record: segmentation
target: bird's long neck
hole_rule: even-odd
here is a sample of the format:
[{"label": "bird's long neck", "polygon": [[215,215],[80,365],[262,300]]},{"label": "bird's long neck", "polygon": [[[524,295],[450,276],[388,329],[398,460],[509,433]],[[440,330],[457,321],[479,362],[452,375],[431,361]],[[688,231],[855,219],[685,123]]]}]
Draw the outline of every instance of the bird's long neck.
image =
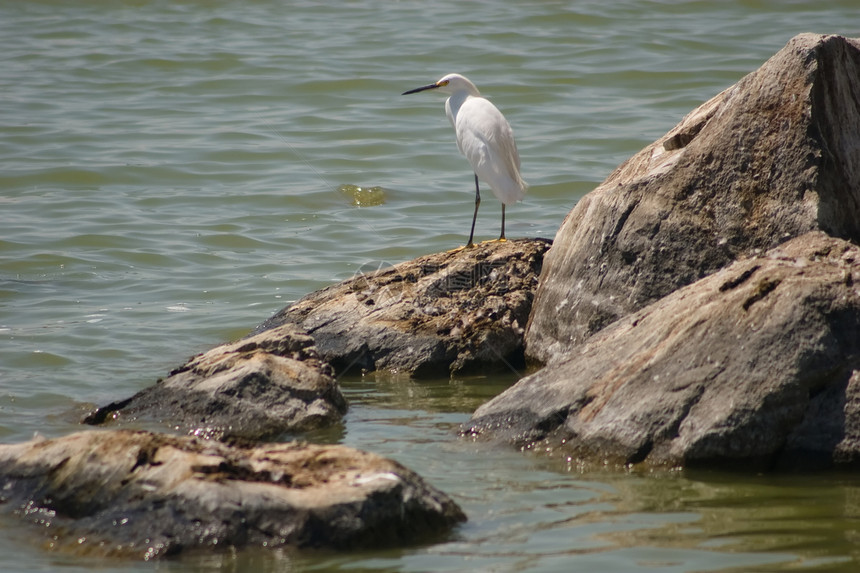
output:
[{"label": "bird's long neck", "polygon": [[456,123],[456,118],[463,103],[470,97],[473,97],[467,91],[462,90],[452,94],[446,101],[446,111],[450,121],[454,126]]}]

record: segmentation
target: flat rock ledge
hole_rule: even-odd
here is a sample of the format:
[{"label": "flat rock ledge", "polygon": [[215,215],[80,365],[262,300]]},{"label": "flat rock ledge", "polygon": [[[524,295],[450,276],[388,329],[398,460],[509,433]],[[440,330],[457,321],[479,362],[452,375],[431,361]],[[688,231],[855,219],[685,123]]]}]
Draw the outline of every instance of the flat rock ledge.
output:
[{"label": "flat rock ledge", "polygon": [[286,324],[267,333],[220,346],[193,358],[186,364],[170,372],[168,377],[126,399],[103,406],[86,416],[83,422],[90,425],[155,423],[190,434],[217,439],[241,438],[251,440],[271,439],[289,433],[322,427],[338,422],[346,411],[347,404],[334,378],[332,368],[319,358],[311,337],[293,325]]},{"label": "flat rock ledge", "polygon": [[409,543],[442,536],[466,517],[455,503],[402,465],[375,455],[341,446],[286,443],[243,448],[189,436],[176,436],[138,431],[84,431],[61,438],[0,446],[0,512],[12,514],[44,533],[46,547],[82,554],[150,559],[193,551],[252,547],[277,548],[282,547],[351,549]]},{"label": "flat rock ledge", "polygon": [[673,465],[770,469],[860,466],[860,247],[817,231],[800,236],[762,255],[741,260],[606,327],[563,359],[524,379],[478,409],[461,433],[477,438],[505,440],[523,448],[621,464],[649,463]]},{"label": "flat rock ledge", "polygon": [[524,361],[523,336],[543,262],[543,255],[551,243],[544,239],[520,239],[502,242],[492,241],[479,244],[473,248],[428,255],[390,267],[356,275],[351,279],[308,295],[270,318],[255,330],[257,336],[275,336],[270,329],[293,323],[313,337],[320,356],[334,367],[338,374],[380,370],[406,372],[417,377],[484,372],[522,365]]}]

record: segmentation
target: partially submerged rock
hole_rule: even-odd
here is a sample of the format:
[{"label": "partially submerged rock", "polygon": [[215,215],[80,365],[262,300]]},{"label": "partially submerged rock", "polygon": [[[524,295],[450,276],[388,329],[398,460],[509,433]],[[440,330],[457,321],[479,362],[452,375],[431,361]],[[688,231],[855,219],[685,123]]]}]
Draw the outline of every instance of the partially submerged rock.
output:
[{"label": "partially submerged rock", "polygon": [[217,347],[193,358],[185,365],[171,372],[168,377],[124,400],[99,408],[84,419],[87,424],[155,422],[191,434],[217,438],[267,439],[289,432],[306,430],[332,424],[340,420],[347,408],[346,402],[335,380],[330,366],[320,359],[313,345],[313,339],[293,325],[284,325],[269,332]]},{"label": "partially submerged rock", "polygon": [[407,372],[419,377],[498,370],[523,363],[523,332],[530,312],[544,253],[551,243],[542,239],[521,239],[502,242],[485,242],[473,248],[429,255],[366,274],[358,274],[351,279],[308,295],[263,323],[255,332],[270,336],[269,329],[285,324],[295,324],[312,336],[321,357],[334,366],[337,372],[385,370]]},{"label": "partially submerged rock", "polygon": [[521,447],[560,452],[586,459],[612,460],[617,462],[723,466],[734,463],[749,468],[860,464],[860,247],[818,232],[801,236],[763,255],[741,260],[630,315],[599,332],[566,358],[523,380],[479,408],[463,431],[468,435],[507,440]]},{"label": "partially submerged rock", "polygon": [[14,514],[44,533],[50,547],[81,553],[152,558],[203,549],[209,551],[245,547],[316,547],[340,549],[395,545],[441,535],[466,517],[448,496],[426,484],[419,476],[394,461],[346,447],[285,443],[246,448],[196,438],[120,430],[82,432],[54,440],[36,440],[16,445],[0,445],[0,511]]},{"label": "partially submerged rock", "polygon": [[835,36],[799,35],[760,68],[687,115],[678,126],[620,166],[600,186],[580,200],[563,223],[547,255],[526,337],[527,356],[545,362],[560,358],[596,332],[620,318],[757,250],[764,250],[817,228],[837,237],[860,239],[860,58],[860,41]]}]

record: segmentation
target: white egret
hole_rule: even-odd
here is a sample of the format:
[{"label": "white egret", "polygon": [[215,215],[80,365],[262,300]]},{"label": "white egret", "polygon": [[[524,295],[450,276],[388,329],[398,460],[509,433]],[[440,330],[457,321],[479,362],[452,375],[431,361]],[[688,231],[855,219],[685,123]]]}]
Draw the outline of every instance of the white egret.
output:
[{"label": "white egret", "polygon": [[459,74],[453,73],[444,76],[434,83],[404,92],[402,96],[433,89],[449,95],[445,105],[446,115],[455,129],[458,148],[472,166],[475,176],[475,209],[467,248],[473,246],[475,223],[480,202],[479,178],[490,186],[494,194],[502,203],[502,215],[500,241],[505,241],[505,207],[522,199],[528,187],[520,175],[520,159],[510,124],[499,110],[483,96],[470,80]]}]

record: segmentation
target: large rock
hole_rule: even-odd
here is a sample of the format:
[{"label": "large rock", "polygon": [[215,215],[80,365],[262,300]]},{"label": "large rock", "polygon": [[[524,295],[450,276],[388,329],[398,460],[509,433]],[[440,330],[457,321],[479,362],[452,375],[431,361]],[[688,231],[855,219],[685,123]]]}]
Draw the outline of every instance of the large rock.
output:
[{"label": "large rock", "polygon": [[245,448],[195,438],[119,430],[82,432],[54,440],[37,440],[15,445],[0,445],[0,511],[14,514],[44,534],[51,547],[85,554],[128,556],[146,559],[196,550],[228,550],[239,547],[316,547],[340,549],[398,545],[441,534],[466,517],[455,503],[402,465],[375,455],[340,446],[287,443]]},{"label": "large rock", "polygon": [[337,372],[385,370],[407,372],[417,376],[433,376],[496,370],[520,365],[523,361],[523,332],[530,313],[544,254],[550,243],[542,239],[522,239],[503,242],[486,242],[471,248],[428,255],[390,267],[357,275],[351,279],[308,295],[280,312],[256,329],[257,333],[285,324],[296,324],[311,335],[322,358],[334,366]]},{"label": "large rock", "polygon": [[565,359],[529,376],[478,409],[463,432],[468,435],[507,440],[519,446],[591,459],[668,464],[758,467],[857,464],[860,460],[860,247],[816,232],[798,237],[764,255],[741,260],[630,315],[599,332]]},{"label": "large rock", "polygon": [[860,41],[834,36],[798,35],[758,70],[687,115],[678,126],[620,166],[607,180],[579,201],[563,223],[547,255],[526,337],[526,355],[546,363],[557,358],[612,322],[759,249],[764,250],[812,230],[821,229],[834,236],[860,240]]},{"label": "large rock", "polygon": [[259,439],[273,438],[288,432],[307,430],[332,424],[340,420],[347,408],[346,402],[335,380],[330,366],[319,359],[311,337],[292,325],[284,325],[269,332],[217,347],[193,358],[185,365],[171,372],[168,377],[128,398],[97,409],[84,419],[84,423],[95,425],[153,422],[191,434],[220,439],[232,438]]}]

